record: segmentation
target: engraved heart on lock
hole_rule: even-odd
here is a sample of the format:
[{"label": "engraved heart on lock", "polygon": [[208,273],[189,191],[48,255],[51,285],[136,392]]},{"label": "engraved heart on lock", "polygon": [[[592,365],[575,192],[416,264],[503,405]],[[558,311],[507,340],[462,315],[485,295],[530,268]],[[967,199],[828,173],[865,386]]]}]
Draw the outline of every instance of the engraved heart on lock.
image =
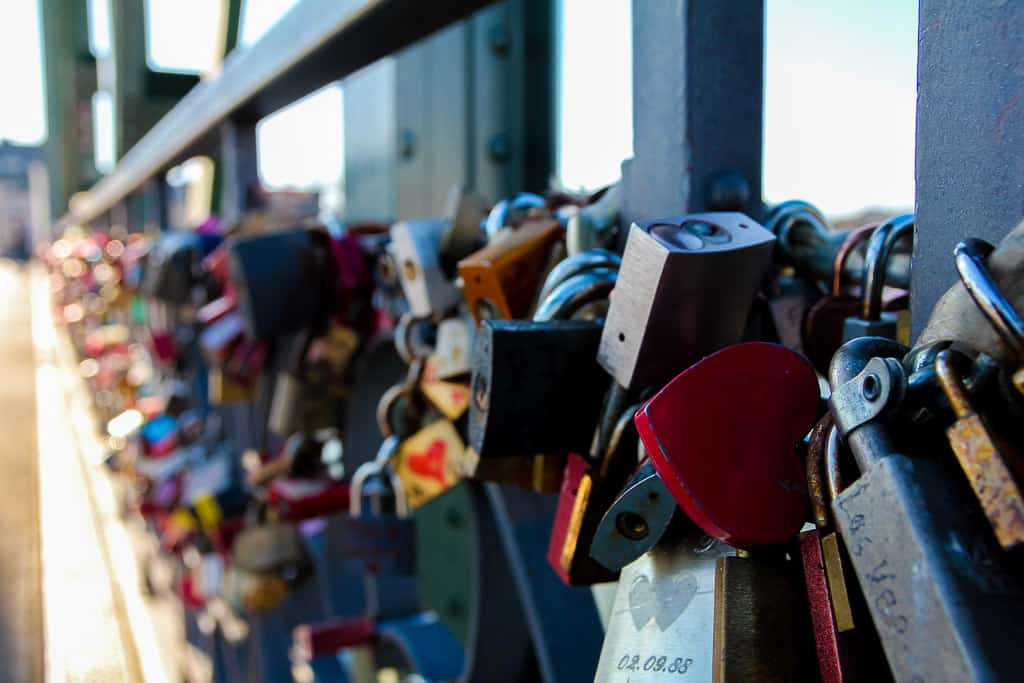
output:
[{"label": "engraved heart on lock", "polygon": [[684,571],[668,575],[655,576],[653,582],[647,575],[642,574],[635,577],[631,586],[628,599],[630,611],[636,630],[643,628],[652,618],[663,633],[683,614],[694,598],[698,589],[698,580],[692,572]]}]

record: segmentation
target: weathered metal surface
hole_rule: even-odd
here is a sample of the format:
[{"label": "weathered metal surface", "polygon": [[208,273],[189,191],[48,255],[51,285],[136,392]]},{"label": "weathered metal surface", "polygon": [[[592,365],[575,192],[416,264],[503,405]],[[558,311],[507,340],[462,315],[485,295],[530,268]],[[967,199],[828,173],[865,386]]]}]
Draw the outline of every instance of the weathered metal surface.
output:
[{"label": "weathered metal surface", "polygon": [[919,21],[916,168],[916,221],[919,238],[915,240],[912,274],[912,327],[914,337],[926,326],[933,305],[956,278],[950,255],[956,242],[971,234],[997,244],[1024,216],[1024,81],[1020,65],[1024,60],[1024,5],[1013,2],[996,2],[979,5],[951,0],[921,0]]}]

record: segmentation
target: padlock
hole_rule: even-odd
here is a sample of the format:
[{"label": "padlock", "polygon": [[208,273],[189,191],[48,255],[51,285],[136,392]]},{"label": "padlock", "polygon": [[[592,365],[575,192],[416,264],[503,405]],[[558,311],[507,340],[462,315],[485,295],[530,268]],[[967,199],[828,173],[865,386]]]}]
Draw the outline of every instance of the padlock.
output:
[{"label": "padlock", "polygon": [[347,531],[340,539],[338,550],[344,557],[358,564],[363,572],[374,575],[398,575],[411,577],[415,569],[415,540],[413,519],[399,479],[386,464],[397,452],[401,441],[396,437],[388,437],[382,444],[376,458],[356,468],[351,480],[349,514],[345,521]]},{"label": "padlock", "polygon": [[214,366],[220,366],[226,361],[236,345],[244,336],[244,322],[240,313],[229,313],[204,328],[198,339],[199,346],[208,363]]},{"label": "padlock", "polygon": [[174,305],[190,304],[193,288],[198,282],[198,267],[204,251],[203,238],[194,232],[180,231],[164,232],[156,242],[148,257],[141,289],[143,295]]},{"label": "padlock", "polygon": [[561,454],[587,451],[600,413],[602,395],[607,384],[595,359],[600,336],[600,325],[587,321],[554,320],[547,322],[515,321],[487,321],[479,328],[474,349],[469,420],[469,443],[482,460],[504,457],[526,457],[541,454]]},{"label": "padlock", "polygon": [[941,351],[935,359],[936,375],[956,416],[956,422],[945,430],[950,445],[974,492],[1000,545],[1007,550],[1019,547],[1024,540],[1024,496],[1015,474],[1021,471],[1021,456],[1003,439],[998,436],[974,407],[969,394],[954,364],[950,351]]},{"label": "padlock", "polygon": [[676,542],[657,546],[623,569],[614,600],[594,683],[652,683],[668,680],[712,681],[714,668],[713,654],[715,630],[715,584],[716,562],[719,557],[733,555],[735,550],[693,529]]},{"label": "padlock", "polygon": [[472,472],[465,455],[465,447],[459,434],[451,421],[442,418],[428,424],[408,438],[403,440],[394,458],[394,468],[409,508],[415,510],[453,486]]},{"label": "padlock", "polygon": [[846,343],[835,355],[829,372],[832,391],[829,403],[840,436],[845,440],[862,474],[832,501],[832,510],[895,680],[998,680],[1015,667],[1015,648],[1024,635],[1024,589],[994,538],[987,532],[985,518],[952,462],[906,455],[896,427],[889,421],[905,394],[905,372],[899,361],[907,349],[894,341],[866,337]]},{"label": "padlock", "polygon": [[622,193],[621,184],[617,183],[607,188],[597,199],[571,214],[566,222],[566,241],[567,251],[570,258],[593,249],[608,249],[615,243],[619,235],[619,224],[622,201]]},{"label": "padlock", "polygon": [[330,288],[327,280],[329,275],[327,239],[304,229],[299,229],[231,239],[229,243],[229,272],[249,339],[262,340],[280,337],[300,330],[320,327],[326,315],[326,302]]},{"label": "padlock", "polygon": [[819,672],[823,683],[891,680],[878,637],[867,614],[862,595],[844,567],[848,562],[832,524],[829,502],[842,490],[837,433],[830,414],[826,414],[811,433],[806,465],[808,488],[814,529],[800,533],[800,550],[810,616],[814,633]]},{"label": "padlock", "polygon": [[470,355],[473,348],[474,338],[474,326],[467,318],[460,315],[456,317],[446,319],[440,322],[437,327],[435,348],[428,359],[428,363],[432,366],[432,375],[440,380],[448,380],[468,375],[472,370]]},{"label": "padlock", "polygon": [[347,521],[350,533],[346,534],[350,546],[344,549],[345,555],[360,562],[367,577],[366,586],[367,615],[377,620],[410,615],[418,610],[415,581],[416,545],[414,523],[401,481],[388,464],[398,450],[398,438],[390,437],[382,445],[376,459],[360,466],[352,476],[350,514]]},{"label": "padlock", "polygon": [[463,283],[466,302],[478,325],[486,319],[520,319],[526,317],[540,285],[543,274],[543,266],[553,246],[564,238],[564,230],[556,218],[538,218],[529,220],[516,229],[504,232],[479,251],[459,262],[458,271]]},{"label": "padlock", "polygon": [[707,213],[650,222],[631,226],[618,282],[612,295],[598,356],[599,362],[625,390],[660,385],[705,354],[740,339],[755,293],[770,262],[775,236],[742,213]]},{"label": "padlock", "polygon": [[868,224],[850,231],[837,251],[832,264],[832,278],[830,292],[809,308],[802,322],[802,349],[819,372],[826,373],[833,354],[842,343],[843,328],[847,318],[857,315],[862,309],[862,298],[843,286],[842,274],[847,270],[846,264],[859,246],[869,239],[877,228],[875,224]]},{"label": "padlock", "polygon": [[225,405],[235,403],[244,403],[253,401],[256,397],[254,385],[236,378],[226,373],[222,368],[213,367],[208,370],[207,381],[209,399],[212,405]]},{"label": "padlock", "polygon": [[[803,523],[806,495],[805,476],[796,446],[813,425],[819,405],[819,386],[815,372],[803,356],[781,346],[758,342],[731,345],[686,369],[640,408],[634,419],[648,456],[665,484],[688,517],[712,537],[743,550],[776,545],[794,538]],[[744,410],[736,407],[738,395],[755,408]],[[720,474],[725,467],[730,474],[725,480]]]},{"label": "padlock", "polygon": [[287,367],[278,374],[272,396],[268,420],[269,429],[282,437],[300,431],[308,432],[333,426],[328,392],[324,377],[317,376],[312,371],[312,366],[307,360],[314,337],[311,332],[301,332],[293,337],[287,358]]},{"label": "padlock", "polygon": [[[678,514],[678,506],[649,460],[645,458],[623,490],[605,513],[598,527],[590,550],[591,556],[609,570],[619,571],[653,548],[663,537]],[[641,456],[646,457],[645,451]]]},{"label": "padlock", "polygon": [[596,430],[589,460],[576,453],[569,453],[548,549],[548,562],[567,585],[590,585],[614,580],[618,573],[592,558],[592,548],[602,516],[625,486],[638,461],[638,442],[633,416],[639,405],[621,405],[626,395],[614,386],[608,396],[601,421]]},{"label": "padlock", "polygon": [[895,243],[908,235],[912,238],[914,225],[914,218],[912,214],[905,214],[888,220],[873,232],[868,240],[865,258],[865,268],[862,286],[862,310],[860,316],[847,318],[844,324],[843,335],[844,343],[854,338],[868,336],[894,339],[898,337],[898,322],[896,314],[883,312],[882,298],[888,259]]},{"label": "padlock", "polygon": [[446,219],[424,219],[397,223],[390,229],[391,241],[389,251],[398,270],[398,276],[412,315],[421,318],[443,315],[457,305],[461,298],[461,294],[443,270],[439,253],[440,240],[450,226]]},{"label": "padlock", "polygon": [[750,681],[785,683],[790,681],[815,680],[817,672],[814,663],[814,645],[799,561],[787,556],[784,549],[721,557],[716,560],[714,584],[713,680],[717,683],[743,683]]}]

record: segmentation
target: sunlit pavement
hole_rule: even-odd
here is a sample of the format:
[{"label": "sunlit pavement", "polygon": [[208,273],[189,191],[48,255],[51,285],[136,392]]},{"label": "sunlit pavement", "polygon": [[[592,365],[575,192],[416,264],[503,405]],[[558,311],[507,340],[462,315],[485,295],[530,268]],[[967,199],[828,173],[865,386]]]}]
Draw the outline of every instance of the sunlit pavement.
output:
[{"label": "sunlit pavement", "polygon": [[6,494],[0,499],[0,646],[0,681],[176,681],[197,679],[197,663],[185,643],[176,600],[165,592],[160,598],[145,595],[137,558],[144,554],[147,541],[133,517],[121,517],[115,485],[102,462],[106,454],[98,435],[74,354],[65,336],[53,326],[44,274],[5,261],[0,263],[0,356],[4,382],[0,400],[0,482]]}]

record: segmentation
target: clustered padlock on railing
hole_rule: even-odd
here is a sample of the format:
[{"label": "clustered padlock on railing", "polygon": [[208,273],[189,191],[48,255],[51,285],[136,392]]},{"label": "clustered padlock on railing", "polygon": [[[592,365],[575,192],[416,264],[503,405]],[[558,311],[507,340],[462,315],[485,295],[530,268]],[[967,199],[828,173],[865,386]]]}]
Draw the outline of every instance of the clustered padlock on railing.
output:
[{"label": "clustered padlock on railing", "polygon": [[[172,233],[117,241],[101,233],[70,233],[49,251],[57,308],[78,346],[100,415],[111,424],[112,465],[135,485],[133,501],[177,567],[179,592],[188,611],[250,618],[283,610],[311,580],[319,584],[315,607],[291,618],[296,637],[290,655],[322,680],[346,680],[386,666],[430,680],[535,680],[547,676],[538,634],[545,611],[580,609],[526,589],[539,571],[562,580],[558,592],[618,580],[600,652],[562,652],[582,680],[617,681],[994,680],[1005,674],[1021,631],[1018,548],[1024,536],[1019,420],[1024,412],[1024,326],[1019,315],[1024,226],[998,249],[966,239],[953,257],[961,276],[912,350],[906,323],[913,216],[845,232],[831,230],[816,207],[795,200],[769,210],[763,225],[740,213],[704,213],[623,226],[616,186],[590,197],[519,195],[490,206],[470,192],[455,190],[447,217],[329,231],[320,227],[220,236]],[[538,548],[522,547],[495,495],[512,487],[557,502]],[[510,615],[528,611],[528,635],[519,634]],[[487,661],[504,648],[505,667]]]}]

